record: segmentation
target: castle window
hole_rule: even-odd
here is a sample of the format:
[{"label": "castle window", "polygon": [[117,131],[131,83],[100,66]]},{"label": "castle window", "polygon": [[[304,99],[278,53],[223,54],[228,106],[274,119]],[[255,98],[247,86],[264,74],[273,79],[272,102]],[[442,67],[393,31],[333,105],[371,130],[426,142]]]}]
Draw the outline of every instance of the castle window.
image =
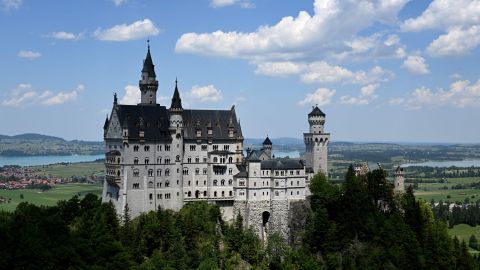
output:
[{"label": "castle window", "polygon": [[133,189],[139,189],[139,183],[133,183]]},{"label": "castle window", "polygon": [[196,145],[190,145],[190,151],[195,151],[196,149]]},{"label": "castle window", "polygon": [[284,171],[281,171],[281,176],[284,176]]},{"label": "castle window", "polygon": [[254,182],[254,187],[256,187],[256,182]]},{"label": "castle window", "polygon": [[191,184],[191,181],[188,181],[188,186],[192,185]]},{"label": "castle window", "polygon": [[233,180],[231,179],[228,180],[228,185],[231,186],[233,182]]},{"label": "castle window", "polygon": [[233,192],[231,191],[229,191],[229,195],[230,197],[233,196]]},{"label": "castle window", "polygon": [[216,186],[218,185],[218,181],[217,180],[213,180],[213,185]]},{"label": "castle window", "polygon": [[229,168],[229,175],[232,175],[233,173],[233,169],[231,168]]},{"label": "castle window", "polygon": [[162,159],[163,158],[159,157],[157,159],[157,164],[161,164]]},{"label": "castle window", "polygon": [[170,164],[170,158],[165,158],[165,164]]},{"label": "castle window", "polygon": [[196,181],[196,186],[198,186],[198,181]]},{"label": "castle window", "polygon": [[221,181],[221,186],[224,186],[225,184],[225,180],[223,178]]},{"label": "castle window", "polygon": [[276,188],[277,187],[279,186],[279,182],[277,180],[275,183]]},{"label": "castle window", "polygon": [[214,157],[213,160],[214,163],[217,163],[218,162],[218,158],[216,157]]},{"label": "castle window", "polygon": [[293,186],[293,181],[291,181],[291,186]]},{"label": "castle window", "polygon": [[214,151],[218,150],[218,145],[213,145],[213,149]]},{"label": "castle window", "polygon": [[148,145],[144,146],[144,151],[147,152],[150,150],[150,146],[146,146]]},{"label": "castle window", "polygon": [[199,163],[199,157],[196,157],[195,160],[196,163]]},{"label": "castle window", "polygon": [[207,163],[207,158],[205,156],[203,159],[203,163]]},{"label": "castle window", "polygon": [[151,192],[149,195],[149,199],[152,200],[153,198],[153,194]]},{"label": "castle window", "polygon": [[190,157],[187,159],[187,163],[192,163],[192,159]]},{"label": "castle window", "polygon": [[297,191],[297,195],[299,195],[299,191]]},{"label": "castle window", "polygon": [[148,165],[149,163],[149,158],[147,158],[149,157],[145,158],[145,164]]},{"label": "castle window", "polygon": [[137,156],[136,158],[135,156],[134,160],[134,164],[138,164],[139,161]]},{"label": "castle window", "polygon": [[195,174],[198,175],[200,174],[200,169],[198,168],[195,169]]},{"label": "castle window", "polygon": [[217,191],[214,191],[214,197],[217,197]]},{"label": "castle window", "polygon": [[170,151],[170,145],[165,145],[165,151]]},{"label": "castle window", "polygon": [[137,146],[136,144],[134,147],[134,152],[138,152],[139,148],[138,144]]},{"label": "castle window", "polygon": [[136,177],[140,176],[139,175],[139,170],[135,169],[133,172],[133,176]]},{"label": "castle window", "polygon": [[292,171],[290,171],[290,175],[294,175],[294,172]]},{"label": "castle window", "polygon": [[296,172],[296,175],[300,175],[300,171],[298,169]]},{"label": "castle window", "polygon": [[176,157],[176,162],[180,162],[180,156],[178,154]]},{"label": "castle window", "polygon": [[169,187],[170,186],[170,182],[168,181],[169,180],[165,181],[165,187]]},{"label": "castle window", "polygon": [[206,175],[207,173],[207,169],[205,167],[203,170],[203,174]]},{"label": "castle window", "polygon": [[157,199],[162,199],[162,194],[157,194]]},{"label": "castle window", "polygon": [[233,158],[231,157],[229,157],[228,160],[229,163],[232,163],[233,162]]},{"label": "castle window", "polygon": [[170,171],[171,170],[167,169],[165,171],[165,176],[170,176]]},{"label": "castle window", "polygon": [[165,194],[165,199],[170,199],[171,197],[170,193],[166,193],[168,194]]},{"label": "castle window", "polygon": [[183,171],[183,175],[188,175],[189,173],[189,172],[188,168],[184,168]]},{"label": "castle window", "polygon": [[275,171],[275,176],[279,176],[279,172],[277,171]]},{"label": "castle window", "polygon": [[297,181],[297,186],[299,186],[299,181]]},{"label": "castle window", "polygon": [[159,182],[157,182],[157,188],[160,188],[161,187],[161,183]]},{"label": "castle window", "polygon": [[228,151],[229,149],[229,145],[224,145],[223,149],[224,147],[224,150]]},{"label": "castle window", "polygon": [[151,177],[153,176],[153,169],[149,169],[148,172],[148,176]]},{"label": "castle window", "polygon": [[207,151],[207,145],[202,145],[201,148],[202,151]]},{"label": "castle window", "polygon": [[191,197],[191,191],[188,191],[188,197]]},{"label": "castle window", "polygon": [[225,197],[225,191],[222,191],[221,193],[222,197]]},{"label": "castle window", "polygon": [[157,145],[157,151],[161,151],[162,148],[161,145]]},{"label": "castle window", "polygon": [[275,191],[275,196],[279,196],[279,192],[277,191]]},{"label": "castle window", "polygon": [[256,192],[255,191],[254,196],[256,196]]},{"label": "castle window", "polygon": [[205,190],[203,193],[204,198],[205,197],[207,196],[207,192]]}]

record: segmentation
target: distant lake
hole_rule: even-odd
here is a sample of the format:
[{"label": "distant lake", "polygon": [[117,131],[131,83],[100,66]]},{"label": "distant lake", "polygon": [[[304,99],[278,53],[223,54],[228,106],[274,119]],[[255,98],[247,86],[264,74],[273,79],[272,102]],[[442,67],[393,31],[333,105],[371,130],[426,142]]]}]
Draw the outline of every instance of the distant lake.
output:
[{"label": "distant lake", "polygon": [[275,155],[275,157],[280,158],[287,157],[287,156],[291,158],[299,158],[300,156],[300,152],[298,151],[291,151],[287,152],[273,151],[273,155]]},{"label": "distant lake", "polygon": [[69,156],[14,156],[10,157],[0,156],[0,166],[9,165],[31,166],[40,165],[45,165],[64,162],[66,163],[87,162],[105,158],[105,155],[73,155]]},{"label": "distant lake", "polygon": [[401,167],[421,166],[434,167],[449,167],[453,166],[458,167],[472,167],[470,166],[480,167],[480,160],[463,160],[461,161],[430,161],[419,163],[412,163],[402,164]]}]

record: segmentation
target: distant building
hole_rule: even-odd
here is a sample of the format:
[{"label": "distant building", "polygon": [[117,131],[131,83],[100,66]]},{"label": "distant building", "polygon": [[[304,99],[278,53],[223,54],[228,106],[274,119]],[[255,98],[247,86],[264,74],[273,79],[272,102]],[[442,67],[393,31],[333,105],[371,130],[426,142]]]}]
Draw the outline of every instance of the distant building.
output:
[{"label": "distant building", "polygon": [[243,133],[234,108],[227,110],[196,110],[183,108],[177,82],[176,81],[170,108],[158,104],[156,98],[158,83],[149,47],[144,61],[139,84],[141,95],[141,102],[137,105],[119,105],[115,94],[111,115],[106,119],[104,127],[106,179],[102,197],[103,202],[112,202],[119,214],[123,215],[127,205],[133,218],[141,213],[161,208],[178,210],[188,202],[205,201],[219,205],[226,220],[231,220],[238,214],[243,215],[246,226],[252,226],[260,236],[265,237],[272,231],[280,231],[284,236],[288,235],[288,214],[290,202],[304,200],[308,194],[309,177],[320,171],[327,172],[327,149],[329,134],[324,132],[325,115],[318,107],[314,107],[308,117],[310,132],[304,134],[307,153],[307,161],[296,159],[275,159],[272,155],[272,142],[267,136],[261,150],[247,149],[247,156],[243,155]]},{"label": "distant building", "polygon": [[403,192],[404,192],[404,181],[405,175],[404,168],[402,168],[399,166],[398,166],[394,174],[394,192],[398,193]]}]

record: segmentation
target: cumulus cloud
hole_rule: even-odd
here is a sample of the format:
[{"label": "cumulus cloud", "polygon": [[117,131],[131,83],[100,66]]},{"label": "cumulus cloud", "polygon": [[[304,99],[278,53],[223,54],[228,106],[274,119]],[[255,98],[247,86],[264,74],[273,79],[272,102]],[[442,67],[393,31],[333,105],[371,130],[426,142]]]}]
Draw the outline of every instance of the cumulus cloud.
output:
[{"label": "cumulus cloud", "polygon": [[327,83],[342,82],[358,84],[366,84],[370,83],[383,81],[387,81],[393,77],[393,73],[378,66],[373,67],[371,70],[365,71],[358,71],[354,72],[342,67],[338,66],[333,66],[323,61],[315,62],[308,65],[307,69],[301,77],[302,81],[308,83],[312,83],[316,82],[321,83]]},{"label": "cumulus cloud", "polygon": [[126,0],[112,0],[112,2],[113,2],[115,6],[119,6],[126,3],[128,1]]},{"label": "cumulus cloud", "polygon": [[104,41],[125,41],[141,39],[151,36],[155,36],[160,33],[160,29],[156,27],[152,21],[148,19],[136,21],[131,24],[124,24],[116,25],[112,27],[107,29],[103,29],[99,28],[94,32],[94,36],[98,39]]},{"label": "cumulus cloud", "polygon": [[427,54],[434,56],[442,56],[463,55],[467,54],[474,49],[480,45],[480,25],[476,25],[466,29],[458,27],[449,30],[447,34],[441,35],[438,38],[431,42],[427,48]]},{"label": "cumulus cloud", "polygon": [[433,56],[440,56],[463,55],[468,53],[480,45],[480,1],[464,0],[433,0],[426,10],[418,17],[407,19],[401,26],[402,31],[420,31],[434,29],[438,29],[446,32],[437,38],[427,47],[427,52]]},{"label": "cumulus cloud", "polygon": [[134,85],[127,85],[125,88],[125,92],[123,97],[121,98],[120,103],[120,104],[131,105],[137,105],[141,100],[141,93],[139,87]]},{"label": "cumulus cloud", "polygon": [[375,93],[379,86],[379,84],[370,84],[365,86],[360,89],[360,95],[356,97],[354,96],[347,95],[343,96],[339,99],[341,104],[354,105],[366,105],[370,104],[371,101],[377,97]]},{"label": "cumulus cloud", "polygon": [[30,50],[22,50],[18,52],[17,56],[21,58],[24,58],[32,60],[36,59],[42,56],[43,55],[39,52],[35,52]]},{"label": "cumulus cloud", "polygon": [[59,32],[53,32],[48,35],[50,37],[55,39],[64,40],[69,40],[76,41],[81,39],[84,37],[84,33],[83,32],[78,34],[76,34],[68,32],[61,31]]},{"label": "cumulus cloud", "polygon": [[218,102],[224,99],[223,98],[221,91],[219,90],[213,85],[202,86],[194,85],[190,91],[186,93],[186,96],[189,101],[195,102]]},{"label": "cumulus cloud", "polygon": [[326,53],[337,48],[345,48],[345,42],[353,39],[358,32],[372,25],[376,22],[387,23],[392,23],[396,21],[396,15],[408,0],[397,0],[383,1],[379,0],[367,1],[352,1],[314,0],[314,12],[312,16],[306,11],[300,11],[296,17],[289,16],[281,19],[277,24],[270,26],[262,26],[253,32],[230,32],[218,31],[211,33],[184,33],[176,43],[176,52],[216,56],[264,60],[280,59],[287,60]]},{"label": "cumulus cloud", "polygon": [[30,105],[37,105],[50,106],[59,105],[76,100],[79,93],[85,90],[85,86],[81,84],[77,86],[75,90],[67,91],[63,91],[56,93],[49,90],[42,91],[38,91],[34,90],[31,84],[22,83],[18,85],[15,89],[10,92],[10,97],[1,102],[3,106],[14,107],[20,107]]},{"label": "cumulus cloud", "polygon": [[5,10],[12,10],[19,9],[23,3],[23,0],[2,0],[2,4]]},{"label": "cumulus cloud", "polygon": [[459,80],[451,83],[448,89],[431,90],[430,88],[422,87],[416,89],[405,98],[397,98],[390,100],[390,104],[402,105],[409,109],[419,109],[426,106],[438,107],[443,106],[447,106],[460,108],[469,107],[480,106],[480,80],[475,83],[472,83],[467,80]]},{"label": "cumulus cloud", "polygon": [[411,55],[413,56],[408,56],[404,61],[402,65],[402,68],[404,68],[413,74],[417,74],[421,75],[430,73],[430,72],[424,58],[420,56],[415,56]]},{"label": "cumulus cloud", "polygon": [[320,106],[326,105],[330,103],[332,98],[335,94],[336,92],[335,90],[331,90],[327,88],[320,88],[315,91],[315,92],[311,93],[307,93],[303,100],[302,100],[297,104],[302,105],[311,105],[316,104]]},{"label": "cumulus cloud", "polygon": [[301,71],[305,69],[305,64],[286,61],[281,61],[279,62],[266,62],[258,64],[257,68],[255,71],[256,74],[259,74],[271,76],[277,76],[297,74],[301,72]]},{"label": "cumulus cloud", "polygon": [[219,8],[233,5],[237,5],[241,7],[242,8],[252,8],[256,6],[251,2],[247,0],[211,0],[210,5],[215,8]]}]

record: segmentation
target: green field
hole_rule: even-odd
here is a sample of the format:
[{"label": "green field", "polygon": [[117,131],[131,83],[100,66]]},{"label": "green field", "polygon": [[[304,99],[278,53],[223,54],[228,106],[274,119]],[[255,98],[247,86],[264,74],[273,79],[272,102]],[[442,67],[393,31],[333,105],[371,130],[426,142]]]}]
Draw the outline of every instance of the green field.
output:
[{"label": "green field", "polygon": [[[37,189],[6,190],[0,190],[0,196],[12,199],[10,203],[0,203],[0,210],[13,211],[20,202],[27,202],[39,205],[55,205],[60,200],[67,200],[76,195],[80,194],[81,199],[85,194],[92,193],[99,195],[101,195],[102,187],[100,184],[58,184],[49,191],[43,192]],[[23,194],[24,198],[22,201],[19,194]]]},{"label": "green field", "polygon": [[88,162],[84,163],[78,163],[64,164],[66,165],[61,164],[57,164],[41,166],[35,166],[31,168],[37,168],[42,170],[42,175],[50,175],[58,177],[68,178],[74,176],[78,176],[105,175],[105,166],[103,162]]},{"label": "green field", "polygon": [[[433,199],[437,202],[441,200],[444,201],[448,201],[452,202],[459,201],[463,202],[467,197],[472,201],[480,200],[480,190],[474,189],[451,189],[452,186],[460,184],[467,184],[471,183],[480,182],[480,177],[470,177],[468,178],[449,178],[447,183],[425,183],[419,184],[419,189],[415,191],[415,196],[429,202]],[[442,189],[447,185],[448,189]],[[448,195],[451,198],[447,198]]]},{"label": "green field", "polygon": [[[472,227],[466,224],[459,224],[450,229],[448,229],[449,234],[453,237],[453,236],[457,236],[457,238],[461,241],[459,242],[464,241],[468,244],[469,239],[471,235],[475,235],[476,239],[480,239],[480,225],[475,226],[477,227]],[[480,253],[480,252],[473,249],[469,248],[470,252],[475,253]]]}]

